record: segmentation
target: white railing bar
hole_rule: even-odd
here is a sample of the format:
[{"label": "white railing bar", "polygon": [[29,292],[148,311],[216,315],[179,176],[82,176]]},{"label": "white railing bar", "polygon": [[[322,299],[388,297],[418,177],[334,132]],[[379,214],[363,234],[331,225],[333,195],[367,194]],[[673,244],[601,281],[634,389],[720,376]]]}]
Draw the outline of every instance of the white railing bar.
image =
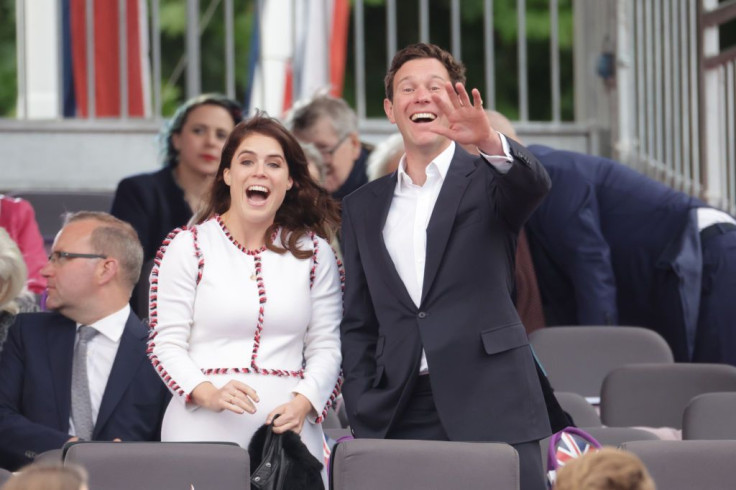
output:
[{"label": "white railing bar", "polygon": [[153,107],[154,117],[162,117],[162,89],[161,48],[160,10],[159,0],[151,0],[151,35],[152,63],[153,81],[152,79]]},{"label": "white railing bar", "polygon": [[235,56],[234,33],[234,17],[233,0],[224,0],[224,5],[223,12],[224,16],[225,38],[225,93],[230,99],[235,99]]},{"label": "white railing bar", "polygon": [[493,0],[484,0],[483,22],[484,30],[484,70],[486,87],[483,96],[486,101],[486,108],[496,109],[495,96],[495,57],[494,48],[495,50],[493,23]]},{"label": "white railing bar", "polygon": [[86,40],[86,55],[87,77],[87,92],[88,118],[93,120],[96,116],[95,80],[95,60],[94,21],[94,11],[93,0],[86,0],[85,24]]},{"label": "white railing bar", "polygon": [[662,58],[662,23],[661,0],[655,0],[654,7],[654,33],[653,37],[654,43],[654,69],[655,103],[654,113],[655,117],[655,157],[661,161],[664,157],[663,116],[663,98],[662,90],[663,80],[662,71],[663,67]]},{"label": "white railing bar", "polygon": [[667,165],[672,169],[674,174],[673,147],[676,143],[672,136],[672,99],[673,95],[672,90],[672,75],[671,71],[672,63],[672,52],[670,39],[671,33],[671,27],[670,6],[671,0],[665,1],[662,13],[663,35],[663,77],[664,92],[663,95],[663,151],[664,149],[663,158]]},{"label": "white railing bar", "polygon": [[559,122],[561,119],[561,101],[560,66],[559,39],[559,7],[558,0],[550,0],[550,47],[551,69],[551,89],[552,111],[552,118],[553,122]]},{"label": "white railing bar", "polygon": [[397,23],[396,0],[387,0],[386,5],[386,10],[387,32],[388,36],[387,43],[387,49],[386,66],[389,67],[392,59],[398,48],[397,33]]},{"label": "white railing bar", "polygon": [[698,42],[697,38],[698,32],[697,21],[696,2],[689,1],[689,27],[690,51],[687,57],[690,61],[690,122],[692,149],[692,178],[697,184],[696,189],[699,193],[702,188],[701,163],[699,119],[698,114],[699,114],[698,63]]},{"label": "white railing bar", "polygon": [[426,43],[430,43],[430,28],[429,24],[430,20],[429,15],[429,0],[420,0],[419,18],[420,36],[420,42]]},{"label": "white railing bar", "polygon": [[26,28],[26,19],[25,0],[16,0],[16,36],[18,44],[16,52],[17,60],[17,74],[18,96],[20,103],[20,107],[19,114],[22,119],[29,119],[28,110],[27,63]]},{"label": "white railing bar", "polygon": [[519,119],[522,121],[529,121],[528,100],[527,56],[526,27],[526,4],[525,0],[517,0],[517,10],[518,68],[519,106]]},{"label": "white railing bar", "polygon": [[127,26],[127,11],[126,0],[118,0],[118,21],[119,35],[118,39],[119,45],[119,66],[120,118],[124,120],[128,118],[129,113],[128,94],[128,73]]},{"label": "white railing bar", "polygon": [[187,98],[191,98],[201,93],[201,69],[200,56],[199,33],[199,0],[187,0],[187,21],[185,45],[186,53],[186,88]]},{"label": "white railing bar", "polygon": [[461,34],[460,0],[451,0],[451,51],[454,57],[459,60],[462,60]]},{"label": "white railing bar", "polygon": [[645,85],[645,67],[644,63],[645,57],[644,24],[644,17],[643,2],[632,0],[635,4],[636,12],[636,47],[635,51],[636,61],[636,69],[635,74],[637,89],[636,88],[637,98],[637,129],[636,133],[638,138],[637,145],[637,154],[641,156],[645,153],[647,128],[645,121],[646,110]]},{"label": "white railing bar", "polygon": [[359,119],[362,120],[366,118],[365,68],[364,27],[364,4],[363,0],[355,0],[354,9],[354,19],[355,31],[354,35],[355,55],[355,72],[356,94],[356,111]]}]

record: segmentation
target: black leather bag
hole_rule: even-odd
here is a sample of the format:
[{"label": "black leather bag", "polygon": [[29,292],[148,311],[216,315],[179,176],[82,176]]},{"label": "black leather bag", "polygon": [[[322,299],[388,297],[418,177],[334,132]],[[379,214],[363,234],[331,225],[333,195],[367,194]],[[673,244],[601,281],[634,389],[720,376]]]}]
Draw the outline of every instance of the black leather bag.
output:
[{"label": "black leather bag", "polygon": [[251,490],[324,490],[324,485],[321,474],[322,464],[311,454],[298,435],[292,431],[288,431],[282,434],[277,434],[272,431],[272,426],[263,424],[255,433],[248,447],[251,463]]}]

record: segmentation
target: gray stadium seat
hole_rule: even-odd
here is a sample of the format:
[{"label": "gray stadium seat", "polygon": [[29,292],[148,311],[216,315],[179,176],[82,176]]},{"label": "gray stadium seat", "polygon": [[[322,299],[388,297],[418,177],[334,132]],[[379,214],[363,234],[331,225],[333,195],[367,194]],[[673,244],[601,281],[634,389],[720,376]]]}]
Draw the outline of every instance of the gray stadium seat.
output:
[{"label": "gray stadium seat", "polygon": [[15,197],[20,197],[30,202],[34,209],[37,221],[42,235],[47,245],[51,244],[56,234],[62,227],[63,215],[68,212],[83,211],[100,211],[109,212],[114,195],[112,191],[22,191],[10,193]]},{"label": "gray stadium seat", "polygon": [[630,365],[615,369],[604,380],[601,396],[601,419],[604,425],[620,427],[642,426],[682,428],[683,415],[685,408],[692,398],[703,393],[730,391],[736,391],[736,367],[723,364],[681,364],[652,364]]},{"label": "gray stadium seat", "polygon": [[180,489],[189,490],[193,487],[198,490],[214,488],[223,489],[250,488],[250,461],[246,450],[234,444],[222,443],[102,442],[85,442],[68,445],[64,455],[64,464],[71,463],[83,466],[89,472],[89,488],[94,489],[117,490],[141,489]]},{"label": "gray stadium seat", "polygon": [[582,395],[576,393],[555,391],[554,394],[563,410],[569,414],[577,427],[596,427],[602,425],[600,418],[594,406],[589,403]]},{"label": "gray stadium seat", "polygon": [[597,427],[585,427],[581,428],[590,434],[603,446],[613,446],[618,447],[627,442],[636,441],[656,441],[661,439],[655,434],[646,430],[628,427],[607,427],[599,426]]},{"label": "gray stadium seat", "polygon": [[63,463],[63,449],[52,449],[39,454],[35,457],[33,462],[43,464],[57,465]]},{"label": "gray stadium seat", "polygon": [[323,427],[324,434],[328,437],[336,441],[343,437],[352,436],[352,431],[348,428],[327,428]]},{"label": "gray stadium seat", "polygon": [[2,486],[12,475],[12,473],[6,469],[0,468],[0,486]]},{"label": "gray stadium seat", "polygon": [[624,443],[621,447],[638,455],[649,471],[658,489],[669,490],[721,490],[734,488],[734,462],[736,462],[736,441],[637,441]]},{"label": "gray stadium seat", "polygon": [[596,398],[600,397],[600,388],[604,378],[612,369],[628,364],[639,363],[674,363],[673,355],[666,341],[656,332],[638,327],[612,326],[569,326],[565,327],[550,327],[537,330],[530,335],[530,342],[549,379],[554,390],[581,394],[585,397]]},{"label": "gray stadium seat", "polygon": [[519,488],[519,465],[517,451],[509,445],[497,443],[360,439],[339,443],[334,450],[332,464],[332,490],[401,490],[411,488],[427,490],[490,488],[497,490],[514,490]]},{"label": "gray stadium seat", "polygon": [[683,416],[683,439],[702,440],[736,440],[736,392],[716,392],[699,395],[693,398],[686,407]]}]

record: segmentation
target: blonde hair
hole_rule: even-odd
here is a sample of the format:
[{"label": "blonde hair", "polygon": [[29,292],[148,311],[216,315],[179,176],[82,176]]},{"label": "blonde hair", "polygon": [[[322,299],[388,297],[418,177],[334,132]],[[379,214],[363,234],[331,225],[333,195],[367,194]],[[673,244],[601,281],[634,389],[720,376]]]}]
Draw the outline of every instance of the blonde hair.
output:
[{"label": "blonde hair", "polygon": [[599,450],[587,453],[580,457],[571,461],[558,470],[557,479],[553,490],[657,490],[654,482],[642,461],[634,453],[610,447],[606,447]]},{"label": "blonde hair", "polygon": [[20,309],[16,299],[25,292],[27,277],[27,269],[21,253],[16,243],[14,242],[5,229],[0,228],[0,311],[5,311],[14,315],[18,313]]},{"label": "blonde hair", "polygon": [[11,477],[2,488],[2,490],[77,490],[86,489],[88,479],[87,472],[81,467],[74,465],[65,465],[33,464],[24,468],[18,473]]}]

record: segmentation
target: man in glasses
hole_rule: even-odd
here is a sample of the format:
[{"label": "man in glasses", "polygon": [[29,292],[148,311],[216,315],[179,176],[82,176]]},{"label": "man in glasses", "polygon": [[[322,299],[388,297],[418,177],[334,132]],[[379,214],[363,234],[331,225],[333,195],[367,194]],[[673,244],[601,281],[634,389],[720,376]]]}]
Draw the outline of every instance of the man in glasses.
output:
[{"label": "man in glasses", "polygon": [[70,216],[55,240],[49,260],[41,272],[48,282],[47,313],[20,314],[10,330],[0,362],[0,466],[12,471],[32,461],[37,454],[62,447],[68,440],[111,440],[146,441],[158,439],[162,414],[168,400],[168,392],[146,356],[148,330],[130,310],[128,302],[141,268],[142,248],[136,233],[130,225],[106,213],[80,212]]},{"label": "man in glasses", "polygon": [[338,201],[367,182],[366,163],[370,149],[360,141],[358,134],[357,116],[344,100],[326,95],[321,95],[314,98],[304,105],[297,106],[289,116],[288,123],[297,138],[304,143],[312,143],[321,155],[325,168],[324,188]]}]

